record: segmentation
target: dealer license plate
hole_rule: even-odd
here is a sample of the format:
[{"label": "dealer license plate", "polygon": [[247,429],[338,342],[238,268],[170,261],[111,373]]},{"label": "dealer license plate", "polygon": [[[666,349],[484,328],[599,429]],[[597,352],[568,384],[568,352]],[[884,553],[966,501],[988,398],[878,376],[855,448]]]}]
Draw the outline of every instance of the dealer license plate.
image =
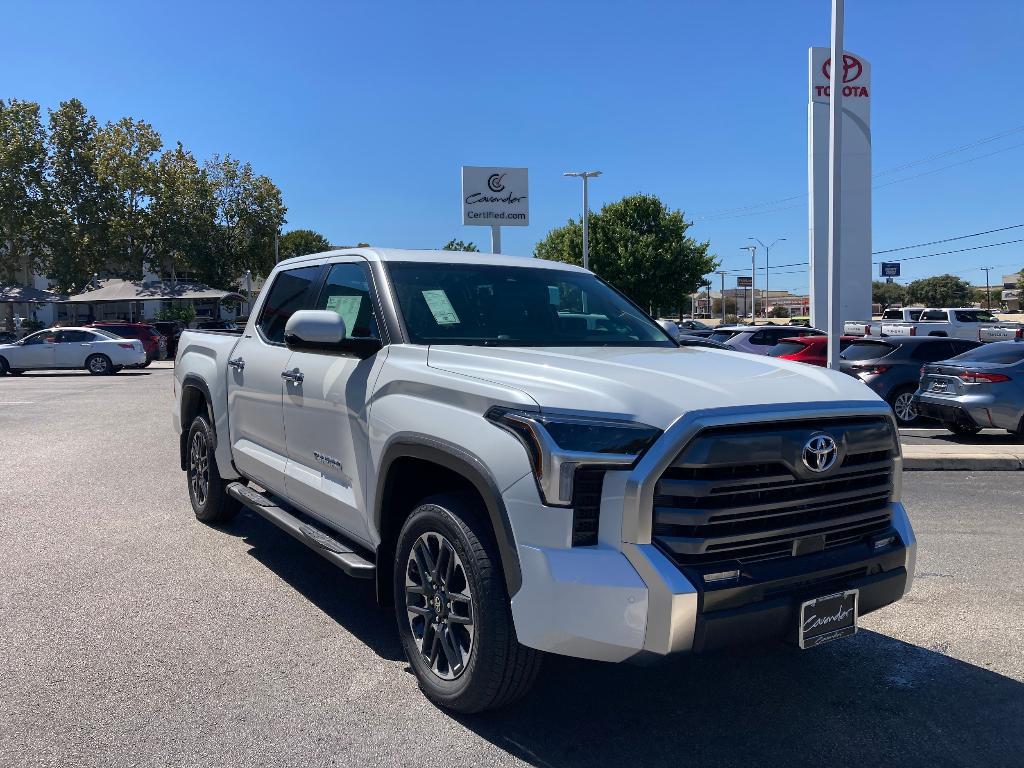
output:
[{"label": "dealer license plate", "polygon": [[848,590],[843,592],[821,597],[802,603],[800,612],[799,645],[802,649],[813,648],[829,641],[856,634],[859,590]]},{"label": "dealer license plate", "polygon": [[940,380],[931,382],[930,391],[935,392],[946,392],[948,388],[948,382]]}]

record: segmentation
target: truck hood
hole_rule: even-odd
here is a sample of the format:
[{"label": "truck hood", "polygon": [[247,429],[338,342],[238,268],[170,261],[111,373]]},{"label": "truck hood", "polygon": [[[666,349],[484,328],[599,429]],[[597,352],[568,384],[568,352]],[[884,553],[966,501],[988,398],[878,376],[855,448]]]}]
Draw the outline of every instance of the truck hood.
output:
[{"label": "truck hood", "polygon": [[742,353],[699,348],[552,347],[548,348],[430,346],[428,366],[519,389],[532,397],[542,410],[595,412],[633,419],[664,430],[686,411],[748,405],[772,405],[836,400],[878,402],[879,398],[863,383],[841,373],[809,365]]}]

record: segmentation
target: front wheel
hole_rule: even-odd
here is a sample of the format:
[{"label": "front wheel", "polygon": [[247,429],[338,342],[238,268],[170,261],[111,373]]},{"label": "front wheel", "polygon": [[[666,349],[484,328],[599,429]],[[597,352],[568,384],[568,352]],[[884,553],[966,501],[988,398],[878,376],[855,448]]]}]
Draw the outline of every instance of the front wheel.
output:
[{"label": "front wheel", "polygon": [[465,714],[501,707],[527,693],[539,671],[542,653],[518,644],[499,557],[477,509],[480,503],[476,498],[446,494],[425,500],[411,514],[400,532],[394,571],[394,591],[399,634],[406,654],[426,696],[440,706]]},{"label": "front wheel", "polygon": [[910,426],[916,423],[919,418],[919,413],[916,405],[914,401],[914,395],[917,389],[904,389],[896,392],[891,399],[891,404],[899,426]]},{"label": "front wheel", "polygon": [[219,472],[215,455],[215,434],[205,416],[197,416],[191,423],[187,439],[188,451],[187,473],[190,501],[196,518],[202,522],[210,524],[218,524],[228,522],[239,510],[240,504],[226,493],[224,483]]}]

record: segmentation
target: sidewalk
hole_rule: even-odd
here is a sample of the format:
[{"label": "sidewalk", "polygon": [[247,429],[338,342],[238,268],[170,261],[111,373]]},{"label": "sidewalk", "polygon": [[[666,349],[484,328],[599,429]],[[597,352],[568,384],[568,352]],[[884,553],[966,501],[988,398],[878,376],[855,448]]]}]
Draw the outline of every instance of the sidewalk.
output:
[{"label": "sidewalk", "polygon": [[900,431],[905,470],[933,471],[938,470],[954,471],[1015,470],[1024,470],[1024,444],[1017,442],[1014,436],[995,430],[987,430],[972,438],[963,438],[952,435],[944,430],[914,429]]}]

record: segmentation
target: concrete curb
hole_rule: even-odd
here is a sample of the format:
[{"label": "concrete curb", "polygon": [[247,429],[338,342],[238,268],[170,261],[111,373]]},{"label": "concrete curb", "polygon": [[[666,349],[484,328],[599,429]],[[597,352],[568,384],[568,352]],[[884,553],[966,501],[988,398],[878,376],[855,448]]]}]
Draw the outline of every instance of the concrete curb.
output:
[{"label": "concrete curb", "polygon": [[903,470],[914,471],[1012,471],[1024,469],[1024,460],[1014,454],[1002,453],[985,454],[981,453],[957,453],[937,455],[917,454],[905,450],[903,461]]}]

